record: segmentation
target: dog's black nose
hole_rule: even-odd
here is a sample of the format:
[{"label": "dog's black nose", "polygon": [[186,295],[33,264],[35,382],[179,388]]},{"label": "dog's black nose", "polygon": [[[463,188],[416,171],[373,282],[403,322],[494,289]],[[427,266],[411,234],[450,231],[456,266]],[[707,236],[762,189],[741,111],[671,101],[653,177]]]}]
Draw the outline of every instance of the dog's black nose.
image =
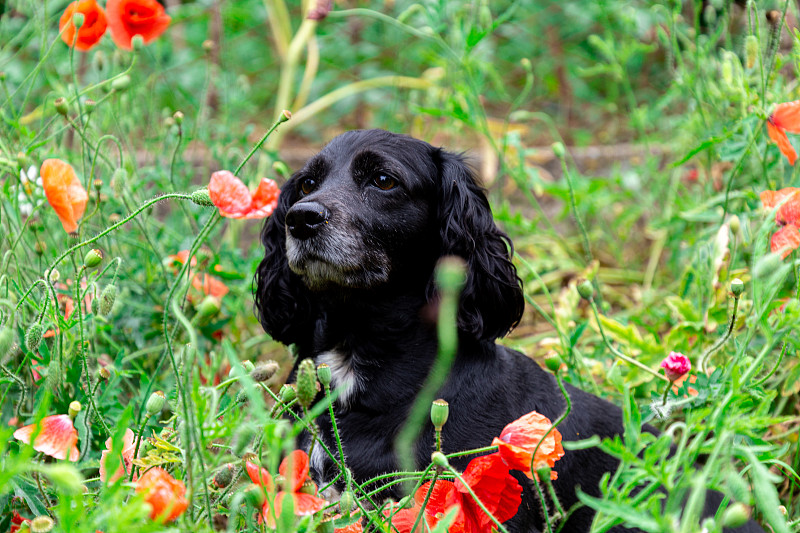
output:
[{"label": "dog's black nose", "polygon": [[292,237],[302,240],[307,239],[315,235],[318,231],[329,219],[329,213],[327,209],[319,203],[313,202],[302,202],[294,205],[287,213],[285,220],[287,226]]}]

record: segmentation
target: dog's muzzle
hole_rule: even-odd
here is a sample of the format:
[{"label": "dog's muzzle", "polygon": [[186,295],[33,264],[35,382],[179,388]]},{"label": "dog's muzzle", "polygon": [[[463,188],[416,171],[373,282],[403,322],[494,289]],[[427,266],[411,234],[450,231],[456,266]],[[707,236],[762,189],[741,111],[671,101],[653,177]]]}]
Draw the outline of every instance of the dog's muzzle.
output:
[{"label": "dog's muzzle", "polygon": [[296,204],[288,210],[285,220],[286,225],[292,237],[299,240],[305,240],[315,236],[318,232],[329,220],[330,214],[324,206],[316,202],[302,202]]}]

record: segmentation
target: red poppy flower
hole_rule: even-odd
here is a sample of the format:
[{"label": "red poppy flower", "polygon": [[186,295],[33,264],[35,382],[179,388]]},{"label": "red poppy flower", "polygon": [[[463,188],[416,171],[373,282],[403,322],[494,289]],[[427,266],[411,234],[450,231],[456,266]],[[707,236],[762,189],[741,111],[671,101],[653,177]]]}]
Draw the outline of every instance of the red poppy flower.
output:
[{"label": "red poppy flower", "polygon": [[790,165],[794,165],[798,155],[789,140],[785,132],[800,133],[800,100],[797,101],[782,103],[777,105],[767,121],[767,129],[769,137],[777,144],[780,150],[787,159]]},{"label": "red poppy flower", "polygon": [[208,189],[209,196],[221,215],[230,218],[263,218],[271,215],[277,205],[279,193],[279,188],[273,180],[262,178],[257,189],[252,195],[246,185],[229,171],[223,170],[212,173]]},{"label": "red poppy flower", "polygon": [[800,188],[789,187],[776,191],[764,191],[759,194],[764,208],[771,209],[780,205],[776,213],[776,223],[783,227],[771,236],[771,252],[776,253],[781,252],[782,259],[787,257],[792,251],[800,246],[800,210]]},{"label": "red poppy flower", "polygon": [[[500,455],[509,468],[522,471],[526,476],[532,479],[531,465],[534,450],[552,425],[550,419],[534,411],[527,414],[506,426],[499,437],[494,439],[492,444],[498,446]],[[562,437],[559,431],[553,428],[538,448],[533,465],[534,471],[543,465],[552,468],[557,460],[563,456],[565,452],[561,444]],[[557,479],[556,471],[551,471],[551,479]]]},{"label": "red poppy flower", "polygon": [[10,528],[9,533],[15,533],[19,531],[25,522],[31,523],[31,519],[25,518],[20,515],[17,511],[14,511],[11,518],[11,524]]},{"label": "red poppy flower", "polygon": [[71,233],[77,230],[77,222],[84,214],[88,200],[88,194],[80,182],[71,166],[67,163],[58,159],[47,159],[41,164],[40,172],[43,182],[43,187],[48,201],[55,211],[60,220],[65,231]]},{"label": "red poppy flower", "polygon": [[58,459],[67,459],[74,462],[79,459],[79,451],[77,447],[78,434],[69,415],[53,415],[42,418],[41,422],[25,426],[15,431],[13,437],[30,445],[34,433],[38,433],[32,445],[35,450]]},{"label": "red poppy flower", "polygon": [[[119,465],[116,472],[109,476],[106,467],[106,462],[111,451],[113,443],[111,438],[107,439],[105,443],[106,449],[101,452],[101,456],[99,474],[102,481],[112,482],[130,474],[135,450],[135,436],[132,430],[127,429],[123,438],[123,446],[121,454],[123,463]],[[133,479],[135,482],[138,477],[135,473]]]},{"label": "red poppy flower", "polygon": [[109,29],[113,40],[121,49],[132,50],[131,40],[136,35],[141,35],[146,45],[157,38],[167,29],[171,20],[170,16],[166,14],[163,6],[155,0],[108,0],[106,7]]},{"label": "red poppy flower", "polygon": [[[70,47],[75,43],[75,48],[81,51],[88,51],[100,41],[108,27],[105,13],[95,0],[79,0],[69,4],[59,20],[59,29],[63,41]],[[74,38],[76,30],[72,20],[75,13],[82,13],[84,17],[84,23],[77,31],[77,39]]]},{"label": "red poppy flower", "polygon": [[174,478],[162,468],[156,467],[145,472],[136,483],[136,492],[145,494],[145,500],[151,507],[151,519],[169,522],[179,517],[188,508],[188,502],[185,497],[186,488],[182,482]]},{"label": "red poppy flower", "polygon": [[[454,483],[446,480],[440,480],[435,483],[421,521],[431,529],[435,528],[439,521],[453,508],[458,508],[458,513],[448,529],[449,533],[482,533],[491,530],[495,522],[481,508],[470,493],[469,488],[498,522],[504,522],[515,515],[521,502],[522,487],[509,473],[509,468],[496,453],[472,459],[461,477],[466,485],[459,480]],[[396,512],[392,519],[392,525],[401,533],[410,533],[426,497],[432,483],[428,482],[420,487],[414,495],[415,506],[411,509],[404,509]],[[419,533],[425,528],[418,528]]]},{"label": "red poppy flower", "polygon": [[[283,501],[287,496],[293,499],[293,507],[295,515],[302,516],[314,514],[328,505],[327,501],[316,496],[317,488],[308,478],[309,470],[309,459],[307,453],[301,450],[295,450],[282,461],[279,467],[279,472],[284,478],[284,490],[279,491],[274,498],[274,514],[271,509],[269,500],[265,501],[259,521],[265,520],[270,527],[275,527],[275,517],[280,516]],[[272,492],[274,487],[272,478],[267,470],[247,461],[246,468],[252,482],[263,487],[269,492]],[[305,493],[305,487],[311,487],[313,494]]]},{"label": "red poppy flower", "polygon": [[[226,295],[229,291],[228,287],[222,281],[215,277],[207,274],[196,274],[192,279],[192,286],[206,295],[217,298],[221,298]],[[183,250],[175,254],[168,256],[168,259],[179,263],[184,264],[188,258],[189,250]],[[191,263],[192,268],[197,265],[197,258],[192,256]]]},{"label": "red poppy flower", "polygon": [[784,226],[773,234],[770,241],[771,246],[771,250],[774,254],[780,252],[782,258],[786,258],[794,250],[800,247],[800,231],[797,226],[790,224]]}]

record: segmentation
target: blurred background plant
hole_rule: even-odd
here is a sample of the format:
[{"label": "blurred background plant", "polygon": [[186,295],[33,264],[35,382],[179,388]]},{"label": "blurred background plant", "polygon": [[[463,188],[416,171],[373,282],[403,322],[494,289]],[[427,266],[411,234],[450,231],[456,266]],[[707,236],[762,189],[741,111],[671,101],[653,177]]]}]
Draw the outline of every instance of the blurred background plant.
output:
[{"label": "blurred background plant", "polygon": [[[595,532],[626,519],[651,531],[690,531],[691,513],[680,519],[679,505],[708,485],[732,494],[775,531],[799,531],[800,493],[800,381],[797,253],[770,254],[777,204],[762,205],[760,193],[800,185],[796,169],[764,133],[775,104],[796,100],[800,50],[795,3],[775,0],[758,2],[404,1],[340,2],[165,0],[168,27],[148,0],[129,0],[153,10],[154,34],[140,41],[102,35],[85,52],[72,47],[59,23],[69,2],[0,1],[0,238],[0,532],[25,517],[52,516],[61,531],[160,531],[124,480],[106,485],[99,480],[101,451],[125,459],[125,429],[147,437],[130,457],[136,467],[162,466],[187,486],[188,509],[172,526],[191,531],[253,528],[258,498],[243,481],[242,454],[256,451],[273,474],[299,427],[274,416],[283,410],[275,397],[291,366],[292,354],[263,333],[252,312],[251,277],[261,256],[258,221],[224,221],[192,191],[205,186],[214,170],[233,169],[252,190],[263,176],[282,182],[327,140],[347,129],[377,127],[407,133],[452,150],[468,150],[489,192],[496,217],[513,238],[530,309],[507,342],[579,386],[624,405],[630,437],[602,445],[624,463],[604,488],[604,499],[584,501],[599,510]],[[81,459],[72,466],[43,459],[11,436],[16,429],[50,415],[66,415],[74,399],[84,407],[73,416]],[[687,354],[694,369],[667,392],[666,408],[659,408],[666,384],[627,359],[654,370],[671,350]],[[663,512],[658,491],[630,492],[647,481],[673,489]],[[298,524],[284,516],[281,530],[324,528],[318,518]],[[667,431],[661,439],[638,433],[639,421],[648,421]],[[50,158],[69,164],[75,177],[42,166]],[[111,18],[120,1],[108,0],[109,34],[125,25]],[[263,137],[286,108],[294,114],[268,138]],[[578,287],[584,278],[592,282],[591,298],[580,298]],[[78,21],[69,15],[65,22],[97,29],[94,17]],[[673,458],[664,462],[669,439],[679,445]],[[740,294],[729,292],[734,277],[745,282]],[[156,390],[164,391],[165,404],[148,402]],[[707,529],[717,532],[725,520],[720,516]]]}]

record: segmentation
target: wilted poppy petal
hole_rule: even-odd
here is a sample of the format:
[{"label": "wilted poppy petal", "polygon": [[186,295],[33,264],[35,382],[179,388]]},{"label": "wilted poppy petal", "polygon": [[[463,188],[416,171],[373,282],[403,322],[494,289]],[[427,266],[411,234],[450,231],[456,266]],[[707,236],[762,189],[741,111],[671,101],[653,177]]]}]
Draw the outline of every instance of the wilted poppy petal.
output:
[{"label": "wilted poppy petal", "polygon": [[136,492],[145,494],[145,500],[151,507],[151,520],[162,519],[166,522],[173,521],[188,508],[188,502],[184,496],[186,491],[184,484],[180,481],[175,479],[162,468],[156,467],[145,472],[137,482]]},{"label": "wilted poppy petal", "polygon": [[248,475],[253,483],[263,487],[268,491],[273,491],[273,486],[272,477],[266,469],[255,464],[247,460],[245,464]]},{"label": "wilted poppy petal", "polygon": [[67,163],[58,159],[47,159],[41,164],[40,173],[44,190],[48,201],[55,211],[60,220],[65,231],[69,233],[74,232],[77,228],[77,221],[83,216],[88,200],[88,195],[76,175],[73,168]]},{"label": "wilted poppy petal", "polygon": [[[117,470],[113,475],[109,476],[106,468],[106,462],[113,446],[113,438],[108,438],[105,443],[106,449],[101,452],[101,456],[99,472],[101,480],[112,482],[130,474],[135,450],[135,436],[132,430],[128,428],[123,437],[121,456],[122,463],[118,466]],[[136,481],[138,476],[134,475],[133,480]]]},{"label": "wilted poppy petal", "polygon": [[775,106],[773,113],[770,117],[770,121],[778,128],[794,133],[800,133],[800,100],[782,103]]},{"label": "wilted poppy petal", "polygon": [[795,226],[791,224],[788,224],[773,234],[771,238],[771,251],[774,253],[780,252],[782,258],[786,258],[792,251],[800,247],[800,230]]},{"label": "wilted poppy petal", "polygon": [[790,142],[784,130],[777,127],[767,120],[767,128],[769,137],[777,144],[780,151],[787,159],[790,165],[793,165],[797,158],[797,154]]},{"label": "wilted poppy petal", "polygon": [[252,200],[249,190],[245,184],[230,172],[226,170],[222,170],[213,173],[209,182],[208,191],[210,198],[219,211],[222,216],[232,218],[239,218],[244,216],[249,210]]},{"label": "wilted poppy petal", "polygon": [[79,459],[79,451],[77,447],[78,434],[69,415],[53,415],[43,418],[39,424],[32,424],[16,430],[13,435],[16,439],[29,444],[34,433],[38,433],[32,445],[34,449],[45,454],[58,459],[68,459],[74,462]]},{"label": "wilted poppy petal", "polygon": [[[69,46],[75,44],[75,48],[81,51],[88,51],[100,41],[106,30],[107,24],[105,13],[95,0],[79,0],[69,4],[60,18],[59,25],[62,40]],[[73,16],[76,12],[84,15],[84,23],[77,32],[77,40],[75,36],[75,27],[73,23]]]},{"label": "wilted poppy petal", "polygon": [[257,189],[253,194],[249,211],[245,218],[263,218],[269,216],[277,206],[280,190],[276,183],[272,180],[267,178],[262,178]]},{"label": "wilted poppy petal", "polygon": [[309,458],[305,451],[301,450],[295,450],[283,459],[279,467],[279,473],[286,479],[287,487],[291,492],[297,492],[303,485],[309,473]]},{"label": "wilted poppy petal", "polygon": [[164,7],[155,0],[107,0],[106,9],[109,29],[113,40],[121,49],[132,50],[131,40],[136,35],[141,35],[146,44],[159,37],[169,26],[171,19],[165,12]]},{"label": "wilted poppy petal", "polygon": [[[539,442],[552,425],[548,418],[534,411],[507,425],[501,433],[500,437],[493,440],[493,445],[498,445],[500,455],[510,468],[520,470],[528,477],[532,479],[531,466],[532,455],[538,446],[534,468],[545,465],[552,468],[557,460],[565,454],[561,442],[561,433],[554,427],[539,446]],[[551,479],[556,479],[557,475],[554,470],[551,474]]]}]

